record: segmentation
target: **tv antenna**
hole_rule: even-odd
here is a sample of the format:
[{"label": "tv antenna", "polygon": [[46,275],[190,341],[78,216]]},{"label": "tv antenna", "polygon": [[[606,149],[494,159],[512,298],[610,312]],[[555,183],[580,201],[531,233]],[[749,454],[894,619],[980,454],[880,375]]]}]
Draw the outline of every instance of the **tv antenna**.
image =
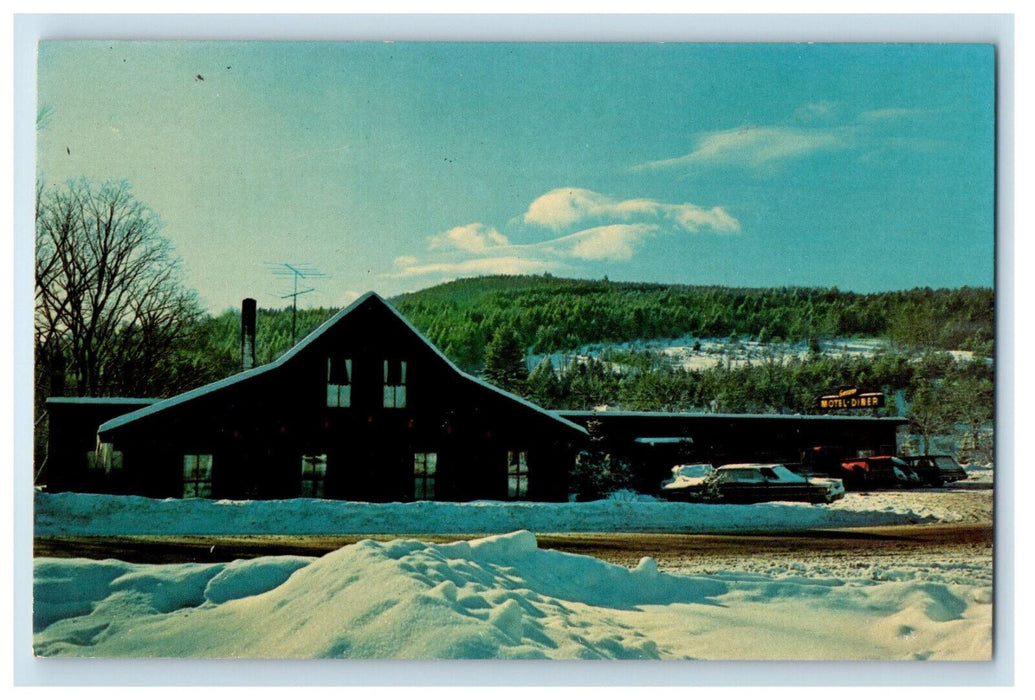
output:
[{"label": "tv antenna", "polygon": [[293,292],[279,297],[283,299],[292,298],[292,346],[296,341],[297,315],[297,298],[301,295],[315,291],[315,287],[299,290],[299,279],[307,280],[308,279],[324,277],[328,276],[309,264],[267,263],[271,267],[273,275],[281,277],[288,276],[293,276]]}]

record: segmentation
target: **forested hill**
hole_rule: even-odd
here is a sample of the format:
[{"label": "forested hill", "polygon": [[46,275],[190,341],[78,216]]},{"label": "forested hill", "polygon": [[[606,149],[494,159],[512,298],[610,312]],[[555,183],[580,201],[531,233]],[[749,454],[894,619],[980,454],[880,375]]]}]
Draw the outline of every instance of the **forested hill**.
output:
[{"label": "forested hill", "polygon": [[651,284],[565,279],[548,276],[492,276],[459,280],[390,299],[394,306],[438,347],[467,370],[480,368],[485,348],[498,328],[512,328],[522,345],[538,353],[571,349],[589,343],[691,335],[699,337],[747,337],[764,341],[795,341],[838,336],[882,337],[911,349],[964,349],[991,356],[994,333],[994,292],[988,288],[928,289],[862,294],[815,288],[736,288]]},{"label": "forested hill", "polygon": [[[982,460],[990,453],[991,437],[982,432],[992,419],[993,367],[994,295],[990,289],[915,290],[864,295],[838,291],[806,288],[750,289],[675,286],[571,280],[545,277],[489,277],[461,280],[393,298],[389,301],[438,347],[462,367],[548,408],[584,409],[605,405],[631,410],[704,411],[734,413],[817,413],[816,397],[845,386],[882,391],[889,397],[884,414],[897,414],[899,397],[907,401],[912,430],[926,441],[930,435],[953,434],[964,425],[971,456]],[[763,352],[741,366],[720,363],[700,371],[673,367],[646,353],[627,353],[619,360],[628,371],[614,372],[610,360],[593,359],[554,368],[546,359],[529,374],[526,352],[570,351],[586,344],[687,336],[758,341],[809,341],[811,353],[768,356]],[[171,371],[155,375],[159,395],[166,395],[240,372],[240,315],[233,311],[201,319],[189,342],[165,357]],[[258,311],[256,355],[260,365],[275,360],[293,345],[291,307]],[[848,336],[889,339],[894,347],[870,357],[821,352],[830,339]],[[335,313],[335,308],[298,310],[296,338],[301,339]],[[947,353],[931,351],[972,350],[978,358],[957,362]]]}]

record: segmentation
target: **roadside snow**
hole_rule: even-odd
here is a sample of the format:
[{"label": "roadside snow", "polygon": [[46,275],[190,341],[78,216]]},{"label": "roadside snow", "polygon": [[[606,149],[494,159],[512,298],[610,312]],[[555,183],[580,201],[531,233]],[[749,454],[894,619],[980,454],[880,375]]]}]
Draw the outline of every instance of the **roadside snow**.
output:
[{"label": "roadside snow", "polygon": [[878,659],[989,659],[991,654],[992,588],[984,582],[877,581],[804,571],[763,574],[672,575],[660,572],[649,557],[630,569],[577,555],[539,549],[533,533],[522,531],[471,541],[435,545],[412,540],[362,541],[318,558],[270,557],[226,564],[135,565],[112,560],[38,559],[35,563],[35,650],[38,655],[257,658],[353,658]]},{"label": "roadside snow", "polygon": [[951,485],[955,488],[991,488],[994,482],[994,466],[991,462],[983,465],[973,464],[966,465],[964,468],[967,473],[967,478]]},{"label": "roadside snow", "polygon": [[992,491],[959,491],[940,489],[928,491],[899,491],[851,494],[829,506],[794,503],[769,503],[749,505],[674,503],[643,497],[581,503],[519,503],[486,501],[467,503],[426,502],[378,504],[312,499],[273,501],[215,501],[204,499],[149,499],[141,497],[64,493],[36,493],[35,535],[323,534],[475,534],[504,533],[523,529],[539,532],[720,532],[775,531],[949,522],[992,522]]}]

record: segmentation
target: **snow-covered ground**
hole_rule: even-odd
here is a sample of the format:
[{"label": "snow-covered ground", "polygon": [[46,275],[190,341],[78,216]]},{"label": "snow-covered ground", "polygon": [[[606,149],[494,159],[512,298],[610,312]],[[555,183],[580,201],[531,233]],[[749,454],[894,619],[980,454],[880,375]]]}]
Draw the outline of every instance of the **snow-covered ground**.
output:
[{"label": "snow-covered ground", "polygon": [[35,567],[35,650],[38,655],[319,658],[910,659],[990,659],[991,650],[991,582],[979,580],[950,583],[919,580],[877,581],[818,573],[681,575],[663,573],[646,557],[633,570],[583,556],[539,549],[533,533],[521,531],[467,542],[428,544],[416,540],[362,541],[317,559],[270,557],[219,564],[137,565],[114,561],[41,559]]},{"label": "snow-covered ground", "polygon": [[990,659],[992,641],[992,551],[934,552],[905,561],[887,557],[788,555],[778,558],[742,558],[705,566],[688,553],[686,563],[664,572],[648,557],[630,569],[588,557],[539,548],[532,532],[584,531],[719,532],[918,523],[991,523],[991,489],[939,490],[853,494],[829,507],[782,503],[735,506],[668,503],[630,498],[588,504],[361,504],[306,500],[274,502],[210,502],[38,493],[36,534],[369,533],[505,533],[471,541],[432,545],[415,539],[365,540],[317,558],[279,556],[212,564],[142,565],[109,560],[39,558],[34,561],[34,648],[39,655],[312,658],[929,659]]},{"label": "snow-covered ground", "polygon": [[204,499],[149,499],[144,497],[38,493],[36,497],[36,535],[302,534],[490,534],[525,529],[536,532],[721,532],[774,531],[948,522],[991,522],[992,492],[987,488],[971,494],[957,488],[851,494],[829,506],[779,502],[750,505],[674,503],[631,494],[589,503],[470,502],[359,503],[317,499],[298,499],[279,501],[215,501]]}]

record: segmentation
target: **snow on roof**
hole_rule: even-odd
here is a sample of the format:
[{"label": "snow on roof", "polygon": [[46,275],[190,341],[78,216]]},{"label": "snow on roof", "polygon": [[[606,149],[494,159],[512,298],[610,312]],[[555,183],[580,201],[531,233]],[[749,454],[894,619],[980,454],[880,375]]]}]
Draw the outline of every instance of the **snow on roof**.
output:
[{"label": "snow on roof", "polygon": [[659,444],[668,444],[691,443],[694,441],[689,437],[637,437],[633,441],[638,444],[646,444],[650,445]]},{"label": "snow on roof", "polygon": [[781,463],[733,463],[723,465],[718,468],[725,471],[742,470],[752,470],[762,468],[767,468],[780,467],[785,466]]},{"label": "snow on roof", "polygon": [[47,404],[81,404],[108,405],[131,404],[152,404],[162,400],[155,398],[108,397],[49,397],[46,401]]},{"label": "snow on roof", "polygon": [[388,309],[450,369],[461,377],[480,386],[537,412],[582,434],[588,434],[585,428],[555,413],[460,370],[453,362],[428,340],[404,317],[391,305],[375,292],[370,291],[358,298],[305,337],[280,357],[272,362],[157,402],[151,405],[109,420],[99,427],[98,432],[103,433],[135,421],[261,375],[283,366],[345,317],[371,299],[375,299]]},{"label": "snow on roof", "polygon": [[634,417],[714,419],[749,419],[784,420],[855,421],[877,421],[899,423],[906,423],[905,417],[824,415],[798,414],[747,414],[725,413],[687,412],[609,410],[604,411],[584,410],[560,410],[558,414],[564,417],[580,418],[589,417]]}]

